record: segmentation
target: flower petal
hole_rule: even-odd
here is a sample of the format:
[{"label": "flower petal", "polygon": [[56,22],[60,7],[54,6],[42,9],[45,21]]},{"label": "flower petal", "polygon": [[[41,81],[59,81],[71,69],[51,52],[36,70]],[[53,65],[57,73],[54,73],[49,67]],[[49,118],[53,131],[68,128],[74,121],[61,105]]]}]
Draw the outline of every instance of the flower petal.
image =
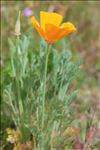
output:
[{"label": "flower petal", "polygon": [[50,24],[46,24],[45,27],[46,32],[45,30],[46,33],[45,33],[47,37],[47,41],[49,42],[53,42],[66,35],[67,35],[72,32],[76,30],[76,29],[73,24],[73,26],[69,26],[72,24],[67,23],[67,27],[66,24],[62,24],[64,25],[62,27],[58,27],[54,25]]},{"label": "flower petal", "polygon": [[60,33],[60,28],[54,25],[50,24],[46,24],[45,27],[45,33],[47,37],[47,39],[45,39],[49,42],[52,42],[57,38]]},{"label": "flower petal", "polygon": [[37,31],[40,35],[41,36],[45,38],[45,34],[43,30],[40,26],[38,22],[37,21],[33,15],[31,18],[31,21]]},{"label": "flower petal", "polygon": [[43,30],[45,31],[45,24],[52,24],[56,26],[59,26],[62,20],[62,16],[61,15],[56,13],[50,12],[41,11],[40,14],[40,22],[42,23],[40,23]]},{"label": "flower petal", "polygon": [[73,24],[69,22],[67,22],[63,23],[60,27],[62,29],[66,28],[67,30],[72,31],[76,31],[76,28]]}]

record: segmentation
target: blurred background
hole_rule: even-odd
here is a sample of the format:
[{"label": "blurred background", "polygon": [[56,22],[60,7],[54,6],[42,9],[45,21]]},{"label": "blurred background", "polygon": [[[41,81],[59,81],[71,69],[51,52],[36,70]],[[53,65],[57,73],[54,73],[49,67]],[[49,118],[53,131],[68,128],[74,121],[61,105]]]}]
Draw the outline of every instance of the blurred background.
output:
[{"label": "blurred background", "polygon": [[77,29],[77,32],[70,35],[54,43],[55,47],[57,47],[60,51],[62,47],[62,44],[66,44],[71,50],[73,54],[73,59],[77,60],[78,59],[80,58],[83,62],[81,68],[82,66],[82,71],[79,76],[78,85],[79,92],[78,93],[77,105],[72,106],[77,108],[76,109],[79,114],[82,112],[80,116],[84,115],[85,110],[89,110],[89,113],[92,118],[95,112],[95,120],[100,120],[99,116],[100,104],[99,99],[100,101],[100,2],[98,1],[2,1],[1,6],[1,13],[2,19],[1,23],[2,31],[1,37],[2,35],[2,64],[4,64],[7,57],[9,53],[8,42],[8,37],[14,38],[13,31],[14,33],[14,28],[18,13],[19,10],[21,10],[21,34],[25,34],[29,28],[32,28],[33,34],[33,44],[37,45],[37,42],[40,37],[39,36],[33,28],[29,20],[30,16],[34,15],[39,21],[39,12],[42,10],[47,11],[51,11],[59,13],[64,16],[63,21],[69,21],[76,25]]}]

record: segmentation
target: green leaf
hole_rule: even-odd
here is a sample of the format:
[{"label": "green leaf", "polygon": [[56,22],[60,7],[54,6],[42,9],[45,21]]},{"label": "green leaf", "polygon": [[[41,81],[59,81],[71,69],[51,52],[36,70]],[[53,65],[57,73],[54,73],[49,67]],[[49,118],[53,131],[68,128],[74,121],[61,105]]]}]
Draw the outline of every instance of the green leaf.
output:
[{"label": "green leaf", "polygon": [[16,48],[14,43],[13,42],[10,38],[8,38],[8,42],[10,50],[10,53],[11,57],[14,56],[15,52],[16,52]]}]

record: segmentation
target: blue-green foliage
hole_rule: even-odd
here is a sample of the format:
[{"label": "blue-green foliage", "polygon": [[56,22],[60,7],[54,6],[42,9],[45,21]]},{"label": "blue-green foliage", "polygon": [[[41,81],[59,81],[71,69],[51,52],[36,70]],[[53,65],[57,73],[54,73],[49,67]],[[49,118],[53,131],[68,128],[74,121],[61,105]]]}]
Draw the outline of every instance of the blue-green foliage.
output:
[{"label": "blue-green foliage", "polygon": [[[33,136],[41,148],[41,143],[43,144],[42,147],[47,150],[51,147],[60,147],[64,139],[60,136],[64,128],[68,127],[72,121],[69,117],[71,112],[70,105],[71,101],[75,99],[77,91],[76,89],[72,91],[70,87],[73,87],[72,80],[77,77],[79,69],[79,63],[72,62],[72,56],[71,51],[67,49],[62,47],[60,52],[52,47],[49,53],[46,83],[45,109],[44,120],[44,128],[41,127],[42,111],[42,99],[44,83],[44,74],[45,60],[47,52],[47,44],[42,38],[40,46],[35,52],[31,45],[35,43],[30,43],[31,39],[30,36],[23,35],[25,36],[18,37],[15,41],[8,39],[10,52],[8,60],[3,69],[2,74],[3,78],[2,82],[3,86],[2,92],[3,90],[2,99],[3,97],[2,107],[6,106],[7,110],[2,109],[5,116],[15,123],[16,127],[20,129],[23,135],[22,141],[25,141],[30,138],[30,135],[34,135]],[[57,133],[56,137],[54,141],[52,141],[52,135],[53,131]],[[42,142],[43,139],[45,139],[43,143]]]}]

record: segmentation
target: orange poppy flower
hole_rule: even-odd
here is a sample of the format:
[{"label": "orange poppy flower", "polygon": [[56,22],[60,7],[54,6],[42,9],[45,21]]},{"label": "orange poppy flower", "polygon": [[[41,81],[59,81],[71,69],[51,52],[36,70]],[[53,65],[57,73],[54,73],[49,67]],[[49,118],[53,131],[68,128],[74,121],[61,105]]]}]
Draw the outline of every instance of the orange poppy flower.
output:
[{"label": "orange poppy flower", "polygon": [[40,14],[40,25],[37,21],[34,16],[31,17],[31,21],[37,31],[40,35],[41,36],[49,43],[51,43],[57,40],[66,35],[67,35],[72,32],[76,31],[76,27],[71,23],[70,22],[66,22],[60,25],[61,22],[63,17],[59,14],[51,12],[47,12],[41,11]]}]

